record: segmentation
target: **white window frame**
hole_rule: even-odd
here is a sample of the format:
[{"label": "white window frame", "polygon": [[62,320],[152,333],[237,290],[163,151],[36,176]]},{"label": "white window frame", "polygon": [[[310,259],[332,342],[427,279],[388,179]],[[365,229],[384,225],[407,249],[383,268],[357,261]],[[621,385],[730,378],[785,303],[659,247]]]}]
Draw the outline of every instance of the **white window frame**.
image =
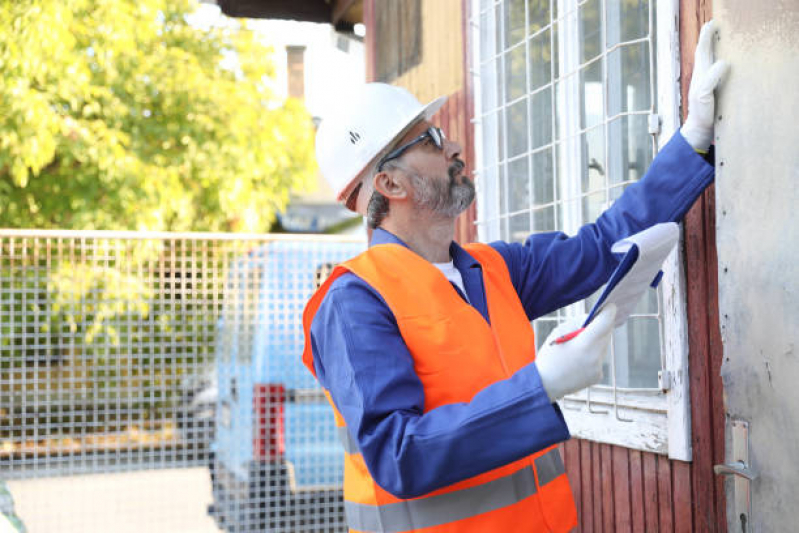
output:
[{"label": "white window frame", "polygon": [[[560,403],[572,436],[667,455],[671,459],[692,460],[690,405],[688,366],[688,342],[684,271],[680,244],[664,264],[660,301],[661,355],[663,366],[660,383],[661,389],[620,389],[613,386],[598,386],[568,397]],[[478,239],[484,243],[500,239],[500,226],[496,221],[500,203],[499,168],[495,143],[483,147],[483,138],[496,138],[499,120],[482,120],[483,91],[496,92],[496,78],[481,84],[481,75],[491,76],[492,72],[482,72],[481,49],[481,4],[490,3],[492,7],[503,0],[471,0],[471,51],[475,114],[475,140],[478,225]],[[662,148],[679,126],[680,93],[679,88],[680,61],[679,50],[679,0],[653,0],[655,7],[655,45],[656,109],[658,114],[650,117],[650,131],[654,134],[657,148]],[[492,12],[487,19],[500,25]]]}]

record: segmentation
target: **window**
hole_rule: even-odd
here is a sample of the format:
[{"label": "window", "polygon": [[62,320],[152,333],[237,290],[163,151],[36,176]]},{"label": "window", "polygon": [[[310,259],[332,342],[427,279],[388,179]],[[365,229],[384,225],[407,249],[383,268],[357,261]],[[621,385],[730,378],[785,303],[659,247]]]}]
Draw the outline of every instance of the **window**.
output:
[{"label": "window", "polygon": [[[647,0],[473,0],[475,100],[477,121],[478,221],[479,239],[523,242],[530,233],[558,230],[573,234],[582,224],[591,222],[647,170],[660,144],[665,143],[677,126],[677,57],[674,2]],[[681,296],[679,257],[673,256],[665,267],[660,291],[651,291],[624,327],[616,329],[605,366],[605,378],[602,384],[562,400],[563,410],[574,436],[690,459],[690,445],[684,300]],[[564,316],[588,312],[596,296],[533,322],[539,344]]]}]

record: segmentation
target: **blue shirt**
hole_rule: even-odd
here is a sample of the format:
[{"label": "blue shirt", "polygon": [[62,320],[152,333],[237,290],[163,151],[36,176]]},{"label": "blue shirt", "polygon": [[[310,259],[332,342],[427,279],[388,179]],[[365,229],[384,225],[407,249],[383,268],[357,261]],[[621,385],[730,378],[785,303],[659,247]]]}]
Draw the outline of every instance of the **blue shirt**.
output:
[{"label": "blue shirt", "polygon": [[[399,498],[415,497],[508,463],[569,438],[568,428],[557,405],[550,402],[534,363],[525,366],[508,379],[498,381],[478,393],[469,403],[449,404],[424,413],[424,391],[394,317],[382,297],[372,287],[351,272],[340,276],[331,286],[311,325],[311,339],[315,370],[320,384],[329,391],[375,482]],[[496,242],[490,244],[505,259],[513,284],[530,320],[587,297],[605,283],[618,262],[611,250],[612,243],[657,223],[680,220],[703,190],[713,181],[714,167],[692,149],[678,131],[658,155],[643,178],[626,189],[621,197],[592,224],[584,225],[574,237],[558,232],[531,235],[524,244]],[[461,272],[469,301],[490,324],[480,264],[454,241],[449,248],[455,267]],[[388,232],[377,228],[369,245],[404,242]]]}]

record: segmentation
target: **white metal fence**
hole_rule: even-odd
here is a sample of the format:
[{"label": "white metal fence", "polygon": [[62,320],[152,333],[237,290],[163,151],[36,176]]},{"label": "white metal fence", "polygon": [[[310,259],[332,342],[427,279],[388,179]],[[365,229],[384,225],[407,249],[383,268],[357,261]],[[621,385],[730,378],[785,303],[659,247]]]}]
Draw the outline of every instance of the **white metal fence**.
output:
[{"label": "white metal fence", "polygon": [[0,230],[0,477],[9,487],[19,514],[29,531],[203,531],[344,531],[341,500],[342,456],[331,414],[311,375],[301,364],[302,337],[301,314],[305,302],[332,265],[358,253],[365,243],[341,238],[232,235]]}]

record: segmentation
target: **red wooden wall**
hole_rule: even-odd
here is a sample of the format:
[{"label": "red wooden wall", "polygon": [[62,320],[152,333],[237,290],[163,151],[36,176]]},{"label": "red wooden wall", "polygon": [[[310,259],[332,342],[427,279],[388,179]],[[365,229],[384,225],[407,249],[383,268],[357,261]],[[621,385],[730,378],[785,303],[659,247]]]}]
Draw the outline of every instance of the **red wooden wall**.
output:
[{"label": "red wooden wall", "polygon": [[[712,466],[724,461],[724,416],[720,370],[722,356],[718,310],[717,261],[715,243],[715,196],[712,186],[697,202],[685,218],[685,262],[687,285],[693,459],[691,463],[670,460],[665,456],[574,438],[560,447],[573,490],[580,520],[579,532],[727,532],[723,481],[713,475]],[[463,0],[464,64],[465,82],[463,89],[453,94],[437,116],[437,123],[464,146],[463,157],[470,169],[474,161],[473,95],[469,70],[470,33],[468,29],[470,0]],[[687,103],[687,90],[693,65],[693,54],[700,25],[711,18],[712,5],[710,0],[680,0],[681,79],[682,101]],[[458,221],[455,237],[462,242],[475,241],[477,234],[474,224],[476,210],[473,205]],[[374,37],[367,31],[367,78],[374,79]],[[364,20],[368,28],[373,14],[373,0],[364,0]]]},{"label": "red wooden wall", "polygon": [[[689,337],[693,462],[692,490],[694,497],[694,522],[696,531],[726,531],[726,508],[723,478],[713,475],[712,466],[724,462],[724,424],[723,386],[720,375],[722,360],[722,346],[720,330],[718,300],[718,266],[715,233],[715,188],[710,186],[686,216],[684,225]],[[693,58],[699,31],[703,23],[712,18],[712,0],[680,0],[681,78],[682,101],[686,104],[689,83],[693,68]],[[687,114],[687,106],[683,105],[683,115]]]}]

